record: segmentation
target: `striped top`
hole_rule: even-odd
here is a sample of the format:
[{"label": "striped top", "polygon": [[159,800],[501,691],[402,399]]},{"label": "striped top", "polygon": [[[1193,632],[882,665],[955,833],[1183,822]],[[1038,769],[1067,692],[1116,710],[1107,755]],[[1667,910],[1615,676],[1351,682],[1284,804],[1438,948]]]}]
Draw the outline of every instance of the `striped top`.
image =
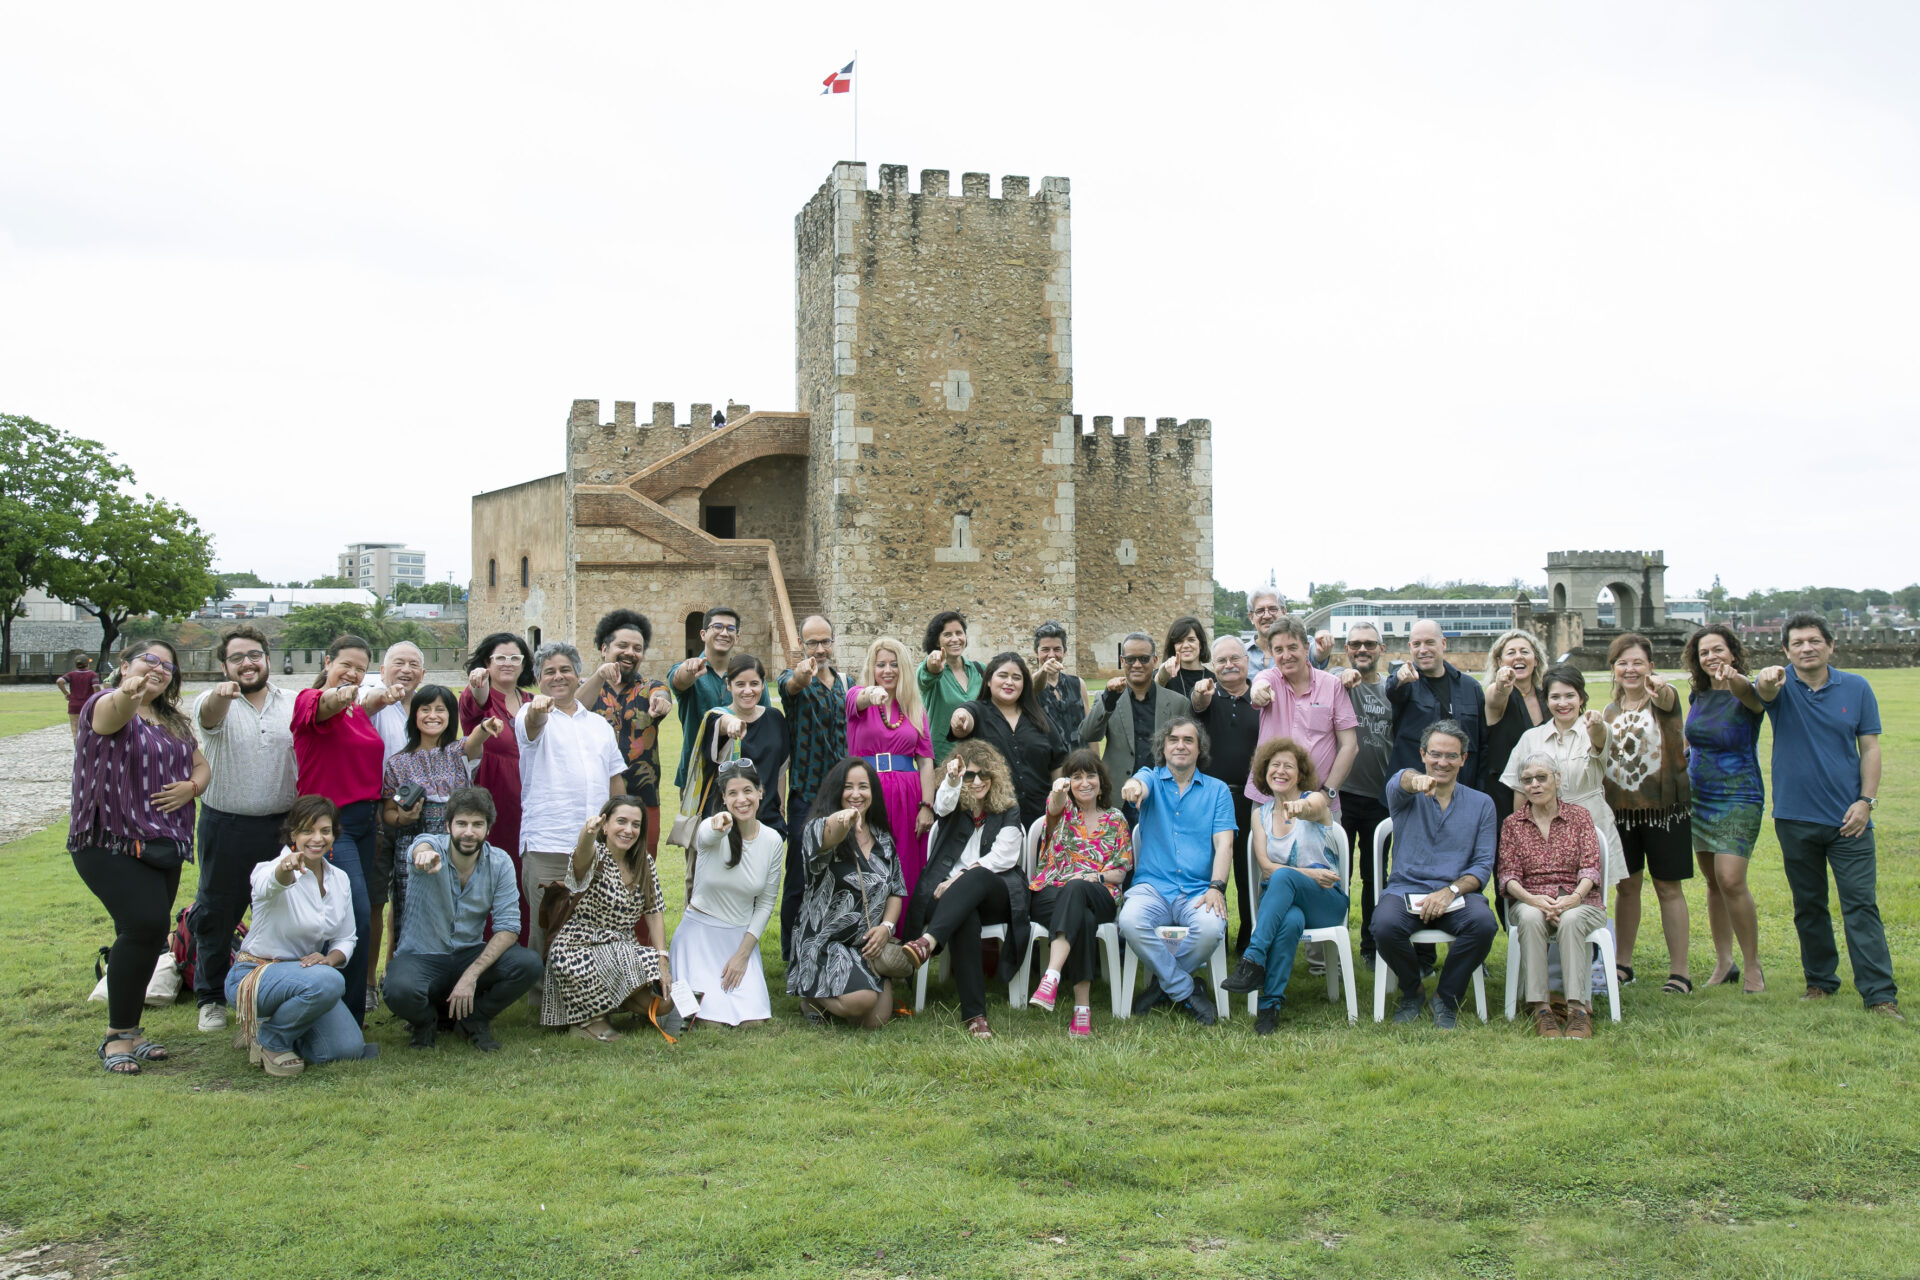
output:
[{"label": "striped top", "polygon": [[90,697],[80,710],[71,791],[71,822],[67,847],[70,853],[93,847],[133,856],[142,841],[171,840],[179,843],[191,861],[197,804],[190,802],[170,814],[155,809],[152,796],[169,783],[191,780],[196,743],[179,738],[137,715],[123,728],[111,735],[99,735],[92,726],[93,705],[111,690],[103,690]]}]

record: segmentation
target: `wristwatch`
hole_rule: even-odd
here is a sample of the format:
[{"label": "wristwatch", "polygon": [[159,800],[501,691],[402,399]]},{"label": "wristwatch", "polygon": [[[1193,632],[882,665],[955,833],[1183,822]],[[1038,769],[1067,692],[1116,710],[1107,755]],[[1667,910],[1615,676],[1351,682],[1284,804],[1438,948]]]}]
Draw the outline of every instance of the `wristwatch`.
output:
[{"label": "wristwatch", "polygon": [[1209,883],[1210,888],[1215,891],[1224,892],[1227,887],[1227,882],[1223,880],[1211,880]]},{"label": "wristwatch", "polygon": [[1877,808],[1877,798],[1870,796],[1863,796],[1859,798],[1864,801],[1869,805],[1870,811]]},{"label": "wristwatch", "polygon": [[1450,883],[1447,887],[1453,894],[1456,898],[1465,896],[1465,891],[1456,883]]}]

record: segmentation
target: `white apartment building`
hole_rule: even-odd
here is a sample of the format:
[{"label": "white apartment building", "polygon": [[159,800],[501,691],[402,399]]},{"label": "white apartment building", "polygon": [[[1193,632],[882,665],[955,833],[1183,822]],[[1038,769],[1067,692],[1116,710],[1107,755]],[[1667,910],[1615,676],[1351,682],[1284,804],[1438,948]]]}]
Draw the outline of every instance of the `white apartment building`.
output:
[{"label": "white apartment building", "polygon": [[426,580],[423,553],[399,543],[365,542],[350,545],[338,558],[338,576],[381,597],[389,596],[396,585],[423,586]]}]

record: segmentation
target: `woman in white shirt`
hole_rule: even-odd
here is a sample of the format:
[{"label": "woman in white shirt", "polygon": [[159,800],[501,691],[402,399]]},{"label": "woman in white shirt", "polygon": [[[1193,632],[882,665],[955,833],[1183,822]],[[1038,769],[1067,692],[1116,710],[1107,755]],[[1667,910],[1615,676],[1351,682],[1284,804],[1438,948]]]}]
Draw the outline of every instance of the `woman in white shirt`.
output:
[{"label": "woman in white shirt", "polygon": [[999,751],[974,738],[954,744],[932,804],[939,821],[930,837],[928,859],[907,908],[905,948],[916,964],[924,964],[937,949],[947,948],[967,1030],[978,1040],[993,1037],[985,1015],[985,982],[981,964],[981,930],[986,925],[1007,924],[1008,936],[1000,951],[1000,980],[1007,981],[1028,950],[1029,890],[1020,866],[1025,831],[1010,770]]},{"label": "woman in white shirt", "polygon": [[751,760],[743,759],[719,764],[716,779],[724,809],[701,823],[695,837],[686,910],[671,939],[670,967],[702,997],[697,1020],[734,1025],[771,1018],[770,997],[759,953],[759,940],[778,901],[783,842],[779,832],[758,818],[764,792],[760,777]]},{"label": "woman in white shirt", "polygon": [[258,864],[252,872],[251,926],[245,938],[246,951],[236,957],[226,979],[226,999],[240,1014],[235,1048],[248,1048],[251,1059],[275,1077],[297,1077],[307,1064],[378,1056],[378,1044],[366,1044],[359,1024],[342,1001],[346,988],[343,971],[356,946],[351,884],[346,873],[328,860],[339,826],[335,804],[321,796],[300,796],[293,802],[281,831],[286,845],[278,859]]},{"label": "woman in white shirt", "polygon": [[[1549,720],[1524,733],[1503,765],[1502,784],[1518,792],[1522,762],[1537,752],[1552,757],[1560,769],[1560,802],[1576,805],[1588,810],[1601,843],[1608,885],[1616,884],[1628,875],[1619,835],[1605,797],[1604,770],[1610,735],[1609,727],[1599,712],[1589,711],[1583,673],[1568,664],[1550,667],[1542,677]],[[1503,822],[1507,814],[1496,815]]]}]

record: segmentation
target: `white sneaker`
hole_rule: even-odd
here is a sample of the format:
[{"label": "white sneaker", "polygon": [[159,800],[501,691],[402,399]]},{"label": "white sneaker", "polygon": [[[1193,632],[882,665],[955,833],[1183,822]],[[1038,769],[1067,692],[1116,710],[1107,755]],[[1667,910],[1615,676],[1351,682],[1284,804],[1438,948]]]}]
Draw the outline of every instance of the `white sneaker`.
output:
[{"label": "white sneaker", "polygon": [[224,1005],[217,1003],[200,1004],[198,1011],[198,1030],[205,1032],[216,1032],[225,1030],[228,1024],[227,1015]]}]

